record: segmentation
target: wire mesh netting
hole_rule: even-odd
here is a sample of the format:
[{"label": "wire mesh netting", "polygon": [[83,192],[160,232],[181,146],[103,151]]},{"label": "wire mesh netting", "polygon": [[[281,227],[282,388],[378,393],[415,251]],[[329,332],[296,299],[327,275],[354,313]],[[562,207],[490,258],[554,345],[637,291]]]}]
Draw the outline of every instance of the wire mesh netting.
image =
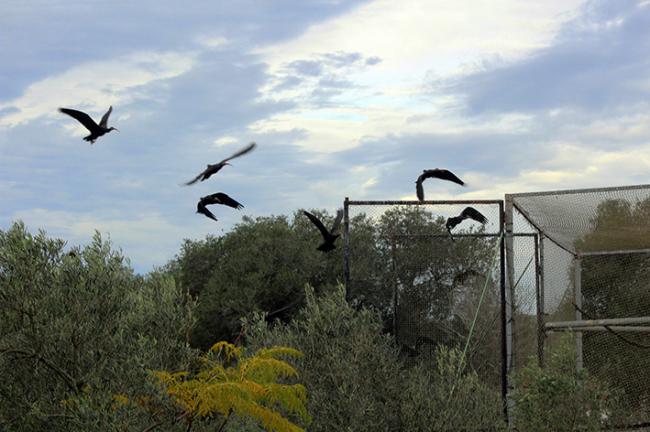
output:
[{"label": "wire mesh netting", "polygon": [[573,253],[596,251],[628,250],[650,248],[650,226],[647,222],[650,218],[650,185],[640,186],[532,193],[510,195],[517,210],[531,222],[538,230],[555,243]]},{"label": "wire mesh netting", "polygon": [[[348,233],[347,237],[348,297],[353,305],[371,306],[381,311],[386,329],[392,333],[405,355],[421,361],[432,360],[437,345],[464,347],[484,286],[486,291],[468,349],[468,365],[477,372],[480,378],[497,390],[501,390],[501,316],[500,293],[501,282],[500,239],[500,202],[422,203],[399,202],[391,203],[349,201],[347,207]],[[446,218],[460,214],[470,204],[489,219],[485,226],[471,220],[465,220],[453,230],[453,239],[445,228]]]},{"label": "wire mesh netting", "polygon": [[[650,421],[650,323],[633,323],[623,326],[599,327],[582,333],[582,347],[583,365],[590,373],[607,382],[611,388],[615,389],[630,409],[633,421]],[[650,317],[650,254],[617,254],[612,255],[582,256],[581,263],[582,318],[594,319]]]},{"label": "wire mesh netting", "polygon": [[[577,366],[583,366],[591,376],[606,384],[618,399],[630,423],[647,423],[650,419],[650,278],[650,185],[641,186],[507,195],[506,200],[511,199],[514,206],[513,231],[518,232],[530,232],[539,234],[538,258],[539,262],[538,321],[554,327],[554,332],[536,333],[538,345],[544,345],[543,357],[548,357],[558,345],[561,338],[570,337],[575,345]],[[523,322],[515,320],[515,352],[517,368],[521,365],[521,358],[530,352],[530,345],[517,340]],[[516,316],[530,309],[530,292],[519,286],[515,294]],[[584,320],[605,320],[610,325],[585,324]],[[525,252],[522,248],[514,247],[514,255]]]}]

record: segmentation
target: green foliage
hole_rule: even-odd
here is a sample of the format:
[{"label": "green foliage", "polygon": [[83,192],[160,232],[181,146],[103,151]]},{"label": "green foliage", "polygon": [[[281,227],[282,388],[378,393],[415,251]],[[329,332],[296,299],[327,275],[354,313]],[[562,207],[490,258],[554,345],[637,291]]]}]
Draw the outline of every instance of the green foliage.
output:
[{"label": "green foliage", "polygon": [[[231,340],[238,334],[240,327],[240,318],[256,311],[263,311],[274,314],[273,318],[290,319],[304,302],[302,286],[307,282],[321,290],[342,279],[342,257],[340,248],[326,255],[316,250],[321,235],[302,213],[295,213],[291,222],[285,216],[273,217],[245,218],[228,233],[219,239],[211,238],[197,242],[186,241],[180,255],[170,266],[178,282],[185,288],[198,295],[199,305],[197,312],[198,322],[192,336],[192,344],[207,350],[213,340]],[[327,226],[332,223],[333,217],[317,212]]]},{"label": "green foliage", "polygon": [[[583,257],[582,262],[582,287],[584,318],[595,319],[650,316],[650,255],[637,253],[611,256]],[[583,334],[583,350],[586,367],[593,376],[609,383],[611,387],[622,393],[622,397],[629,412],[637,416],[637,421],[645,421],[650,413],[650,373],[648,369],[648,350],[635,345],[650,346],[650,337],[648,333],[621,333],[628,343],[610,332],[590,332]],[[633,204],[624,200],[607,200],[599,205],[596,215],[592,221],[593,229],[579,240],[575,246],[583,250],[617,250],[650,248],[650,198]],[[572,314],[575,309],[569,304]]]},{"label": "green foliage", "polygon": [[575,350],[569,338],[565,338],[547,358],[547,366],[542,369],[533,361],[514,376],[515,390],[512,396],[515,404],[513,413],[518,430],[527,431],[570,431],[575,430],[596,431],[601,429],[606,418],[610,420],[612,415],[616,410],[616,399],[602,382],[591,376],[584,369],[576,371]]},{"label": "green foliage", "polygon": [[650,248],[650,202],[650,198],[633,204],[626,200],[618,199],[610,199],[600,203],[596,211],[595,217],[590,221],[593,227],[592,231],[576,242],[576,249],[583,251],[596,251]]},{"label": "green foliage", "polygon": [[124,412],[119,407],[120,396],[127,397],[155,392],[155,388],[147,383],[147,369],[176,368],[186,363],[191,354],[185,340],[193,321],[192,314],[193,302],[177,289],[172,278],[158,272],[142,277],[134,275],[122,256],[96,234],[91,244],[82,249],[74,248],[69,254],[63,251],[64,241],[47,238],[44,232],[32,237],[20,222],[5,231],[0,231],[0,377],[0,430],[48,430],[52,431],[126,429],[143,426],[150,420],[142,414]]},{"label": "green foliage", "polygon": [[[477,322],[477,330],[472,337],[468,361],[478,372],[482,380],[496,386],[500,385],[499,351],[492,348],[499,345],[499,332],[490,331],[500,310],[498,282],[489,276],[494,255],[496,238],[475,238],[459,237],[454,241],[444,237],[433,240],[427,235],[436,234],[447,234],[444,218],[416,206],[393,207],[382,215],[376,227],[377,232],[376,247],[379,251],[384,271],[379,287],[384,296],[380,309],[386,311],[384,317],[392,321],[392,297],[396,286],[398,293],[398,306],[395,333],[400,343],[411,347],[417,346],[419,337],[432,337],[438,342],[450,346],[462,346],[465,342],[487,277],[487,292]],[[430,358],[435,354],[429,345],[428,352],[419,351]],[[355,281],[353,285],[354,294],[358,295]],[[482,226],[476,231],[470,230],[466,232],[483,232]],[[353,249],[357,247],[357,242],[353,239]]]},{"label": "green foliage", "polygon": [[402,430],[415,431],[426,431],[485,430],[498,431],[507,429],[504,421],[502,400],[499,393],[481,382],[475,371],[459,371],[461,350],[440,346],[436,348],[434,363],[421,363],[406,371],[402,395],[401,412]]},{"label": "green foliage", "polygon": [[283,359],[283,357],[299,358],[303,355],[297,350],[286,347],[276,347],[260,349],[253,356],[247,357],[241,348],[226,342],[219,342],[213,346],[207,354],[201,357],[201,369],[196,373],[182,372],[172,373],[160,371],[154,373],[181,411],[176,418],[182,419],[190,426],[195,419],[211,421],[218,413],[222,427],[233,413],[240,418],[252,418],[264,427],[266,431],[289,432],[299,432],[304,430],[283,416],[283,411],[308,423],[309,417],[305,406],[307,398],[305,388],[299,384],[283,384],[277,380],[298,377],[298,371]]},{"label": "green foliage", "polygon": [[247,325],[247,334],[252,346],[264,346],[281,345],[292,346],[305,354],[299,365],[303,372],[302,379],[310,396],[307,408],[314,418],[309,431],[331,431],[335,430],[368,431],[390,430],[396,428],[399,394],[399,376],[395,375],[397,358],[397,353],[388,336],[381,333],[382,325],[375,315],[366,310],[358,312],[348,306],[341,292],[325,296],[321,301],[316,298],[313,289],[307,289],[307,305],[289,325],[269,328],[262,318]]},{"label": "green foliage", "polygon": [[427,365],[408,369],[400,358],[399,351],[390,336],[383,333],[383,325],[378,314],[367,309],[355,310],[347,304],[342,290],[317,297],[311,288],[306,289],[307,304],[290,324],[269,327],[261,316],[246,322],[248,342],[253,347],[280,345],[293,346],[305,354],[299,365],[303,372],[302,380],[309,394],[308,409],[314,418],[309,431],[376,431],[413,430],[432,431],[431,424],[439,425],[446,431],[445,421],[451,421],[450,425],[481,425],[491,427],[500,423],[501,408],[498,402],[498,393],[492,392],[479,382],[476,374],[461,375],[454,398],[449,400],[453,379],[445,374],[456,370],[458,353],[441,350],[439,354],[439,370],[435,373],[427,373]]},{"label": "green foliage", "polygon": [[[301,212],[296,212],[291,219],[283,216],[274,217],[246,218],[230,232],[219,238],[209,237],[202,241],[186,241],[178,257],[168,267],[180,285],[198,298],[197,325],[192,334],[192,344],[207,350],[212,340],[233,340],[240,331],[240,318],[256,311],[269,313],[271,319],[279,318],[287,323],[304,304],[303,285],[307,282],[319,292],[326,291],[342,280],[342,246],[330,253],[324,254],[316,250],[321,235]],[[460,237],[455,243],[445,239],[435,243],[411,235],[416,234],[446,233],[443,218],[417,208],[389,209],[376,222],[365,215],[357,215],[352,220],[353,288],[350,302],[373,307],[380,312],[385,328],[393,330],[393,287],[399,282],[400,298],[396,332],[405,338],[404,343],[414,345],[418,335],[438,334],[449,343],[461,343],[473,310],[474,293],[483,282],[489,266],[493,240],[477,241]],[[490,283],[490,294],[484,306],[489,311],[481,315],[486,317],[497,307],[497,287]],[[333,216],[316,211],[327,226],[333,222]],[[494,360],[475,357],[478,364],[493,364]],[[486,367],[483,372],[489,375],[494,368]],[[459,275],[474,275],[459,281]],[[483,347],[492,334],[484,336]]]}]

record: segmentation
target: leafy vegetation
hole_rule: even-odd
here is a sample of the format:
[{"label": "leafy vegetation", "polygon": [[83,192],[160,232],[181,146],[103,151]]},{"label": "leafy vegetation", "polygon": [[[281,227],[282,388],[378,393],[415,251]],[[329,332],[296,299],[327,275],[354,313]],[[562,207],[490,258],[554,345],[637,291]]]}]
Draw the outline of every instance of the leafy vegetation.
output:
[{"label": "leafy vegetation", "polygon": [[[315,250],[320,235],[303,216],[246,219],[225,236],[185,242],[176,260],[145,276],[134,275],[126,259],[97,234],[87,247],[65,249],[65,243],[40,233],[31,235],[20,222],[0,233],[0,403],[0,429],[9,431],[168,430],[251,432],[267,431],[332,430],[368,431],[501,430],[505,428],[498,384],[498,362],[493,321],[498,311],[496,287],[486,276],[492,252],[493,241],[473,242],[460,238],[442,248],[423,241],[405,241],[407,231],[443,233],[443,220],[420,210],[394,209],[373,220],[362,214],[352,219],[355,260],[353,292],[347,302],[341,285],[341,248],[326,256]],[[620,391],[601,376],[625,376],[625,370],[608,371],[616,353],[595,363],[595,374],[576,373],[570,346],[554,352],[545,369],[530,366],[517,373],[514,414],[519,430],[595,430],[603,425],[603,415],[611,423],[620,411]],[[585,274],[585,308],[598,315],[602,307],[625,307]],[[458,344],[463,342],[482,287],[487,284],[488,292],[467,357],[461,362]],[[639,285],[643,270],[630,270],[621,281],[632,289]],[[420,335],[438,335],[424,346],[418,346]],[[401,299],[397,311],[392,308],[394,288]],[[244,346],[223,342],[211,345],[214,340],[232,340],[236,337]],[[612,268],[591,269],[604,277]],[[631,362],[644,362],[644,357],[629,356]],[[585,354],[593,348],[585,336]],[[328,225],[333,217],[319,214]]]},{"label": "leafy vegetation", "polygon": [[21,223],[16,223],[8,231],[0,231],[0,398],[0,429],[32,431],[37,430],[61,431],[80,430],[131,430],[149,423],[148,415],[134,411],[126,415],[115,407],[117,394],[129,397],[153,395],[157,391],[147,378],[147,369],[175,369],[188,364],[193,355],[185,340],[193,323],[194,302],[176,287],[173,278],[156,271],[145,277],[135,276],[124,258],[97,234],[87,247],[64,252],[64,241],[47,238],[43,232],[32,237]]},{"label": "leafy vegetation", "polygon": [[[608,256],[583,257],[582,262],[582,286],[584,319],[642,317],[650,315],[650,255],[642,253]],[[591,374],[606,382],[621,395],[630,413],[640,421],[646,420],[650,414],[650,374],[648,370],[648,349],[650,345],[650,333],[614,333],[605,331],[583,333],[583,349],[585,364]],[[593,229],[579,240],[576,246],[582,250],[613,250],[650,248],[650,198],[633,204],[626,200],[609,200],[601,203],[592,221]],[[569,308],[574,311],[572,304]]]},{"label": "leafy vegetation", "polygon": [[[353,430],[358,431],[389,431],[396,430],[421,431],[466,429],[475,427],[498,428],[502,423],[502,409],[499,394],[482,384],[474,372],[458,374],[459,351],[440,348],[436,355],[437,368],[433,373],[425,363],[413,368],[407,367],[391,337],[382,332],[383,324],[379,314],[368,309],[355,310],[346,302],[342,288],[318,298],[309,286],[306,291],[307,304],[290,324],[269,326],[262,317],[246,322],[249,345],[256,347],[282,345],[293,346],[305,354],[299,364],[303,371],[302,380],[309,394],[308,409],[314,418],[309,431]],[[456,385],[454,396],[450,398],[451,388]]]},{"label": "leafy vegetation", "polygon": [[562,342],[547,358],[547,366],[542,369],[533,361],[515,375],[515,390],[512,397],[514,401],[514,416],[518,430],[543,431],[570,431],[575,430],[596,431],[616,420],[611,417],[617,410],[617,399],[603,382],[588,374],[585,369],[576,370],[574,347],[569,338],[564,338]]},{"label": "leafy vegetation", "polygon": [[[203,349],[208,349],[214,340],[233,340],[240,332],[240,318],[256,311],[265,311],[273,314],[273,318],[280,318],[287,321],[304,305],[303,286],[308,283],[320,290],[333,285],[342,279],[340,248],[327,255],[315,250],[321,235],[306,218],[297,212],[291,221],[283,216],[273,217],[245,218],[228,233],[218,239],[209,237],[204,241],[186,242],[177,258],[169,267],[172,274],[180,286],[194,294],[199,301],[197,312],[198,321],[192,333],[192,344]],[[332,224],[332,217],[323,214],[324,224]]]},{"label": "leafy vegetation", "polygon": [[201,369],[195,374],[185,371],[173,373],[158,370],[155,375],[180,410],[175,418],[183,419],[190,427],[195,419],[212,419],[217,413],[223,417],[222,430],[233,413],[241,418],[250,417],[260,423],[266,431],[289,432],[299,432],[304,430],[273,409],[275,406],[307,423],[310,419],[305,406],[307,396],[304,386],[297,384],[289,384],[277,383],[279,379],[299,376],[297,370],[287,362],[283,361],[282,357],[300,358],[303,354],[294,349],[286,347],[274,347],[260,350],[251,357],[244,357],[243,349],[227,342],[219,342],[212,346],[208,353],[200,357]]}]

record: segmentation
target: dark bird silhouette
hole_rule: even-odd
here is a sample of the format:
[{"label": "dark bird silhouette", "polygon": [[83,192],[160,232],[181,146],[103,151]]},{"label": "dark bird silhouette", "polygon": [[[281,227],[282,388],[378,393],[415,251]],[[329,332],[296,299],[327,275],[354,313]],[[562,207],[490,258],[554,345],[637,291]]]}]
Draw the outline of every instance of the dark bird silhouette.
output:
[{"label": "dark bird silhouette", "polygon": [[444,169],[434,168],[436,169],[423,170],[423,172],[416,181],[416,193],[419,200],[422,201],[424,200],[424,196],[423,183],[425,179],[432,178],[436,178],[453,182],[463,186],[466,184],[463,181],[450,171]]},{"label": "dark bird silhouette", "polygon": [[248,146],[239,151],[227,158],[217,163],[212,165],[208,164],[206,169],[195,177],[195,178],[184,184],[188,186],[193,184],[200,180],[201,181],[206,180],[214,174],[221,170],[225,165],[232,165],[228,161],[241,156],[253,150],[256,146],[256,142],[251,142]]},{"label": "dark bird silhouette", "polygon": [[474,220],[480,223],[484,224],[488,221],[486,217],[476,209],[472,207],[466,207],[459,216],[451,217],[447,219],[446,224],[446,228],[453,242],[454,239],[451,230],[459,224],[464,220],[469,218]]},{"label": "dark bird silhouette", "polygon": [[328,252],[332,250],[337,249],[333,242],[341,235],[338,231],[343,215],[343,210],[338,210],[334,223],[331,230],[328,230],[318,218],[309,212],[303,210],[303,212],[318,229],[320,231],[323,238],[323,243],[316,248],[323,252]]},{"label": "dark bird silhouette", "polygon": [[120,131],[116,128],[112,127],[107,127],[107,123],[112,110],[112,106],[110,106],[107,112],[103,116],[98,124],[87,114],[77,110],[65,108],[59,108],[59,111],[72,117],[78,121],[91,132],[90,134],[82,139],[89,141],[92,145],[96,139],[113,130]]},{"label": "dark bird silhouette", "polygon": [[207,209],[207,205],[219,204],[234,208],[239,210],[244,207],[244,206],[235,200],[224,193],[220,192],[202,197],[197,204],[197,213],[200,213],[213,220],[218,221],[218,220],[211,211]]}]

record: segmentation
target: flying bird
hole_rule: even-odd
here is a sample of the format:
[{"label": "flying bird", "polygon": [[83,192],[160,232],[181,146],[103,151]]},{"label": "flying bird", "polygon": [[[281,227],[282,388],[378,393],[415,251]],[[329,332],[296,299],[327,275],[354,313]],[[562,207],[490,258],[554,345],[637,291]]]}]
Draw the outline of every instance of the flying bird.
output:
[{"label": "flying bird", "polygon": [[59,108],[59,111],[72,117],[78,121],[90,131],[90,135],[83,138],[85,140],[93,144],[97,138],[113,130],[120,131],[116,128],[112,127],[107,127],[107,123],[112,110],[112,106],[110,106],[107,112],[103,116],[98,124],[87,114],[77,110],[65,108]]},{"label": "flying bird", "polygon": [[453,242],[454,239],[451,230],[459,224],[464,220],[469,218],[483,224],[487,223],[488,219],[481,213],[473,207],[466,207],[459,216],[452,217],[448,218],[445,225],[448,232]]},{"label": "flying bird", "polygon": [[235,200],[224,193],[219,192],[207,196],[201,197],[197,205],[197,213],[200,213],[213,220],[218,221],[218,220],[211,211],[207,209],[207,205],[219,204],[234,208],[239,210],[244,207],[244,206]]},{"label": "flying bird", "polygon": [[416,192],[417,196],[420,201],[424,201],[424,191],[422,185],[425,179],[432,178],[436,178],[453,182],[463,186],[466,184],[463,181],[450,171],[445,169],[434,168],[436,169],[423,170],[423,172],[416,181]]},{"label": "flying bird", "polygon": [[227,158],[221,161],[216,164],[208,164],[206,169],[195,177],[195,178],[184,184],[184,185],[188,186],[193,184],[200,180],[201,181],[206,180],[214,174],[221,170],[225,165],[232,165],[228,161],[241,156],[253,150],[256,146],[256,142],[251,142],[248,146],[239,151]]},{"label": "flying bird", "polygon": [[316,216],[307,211],[302,211],[318,229],[320,231],[323,238],[323,243],[316,248],[324,253],[336,249],[334,242],[341,235],[338,231],[343,215],[343,210],[338,210],[336,217],[331,230],[328,230]]}]

